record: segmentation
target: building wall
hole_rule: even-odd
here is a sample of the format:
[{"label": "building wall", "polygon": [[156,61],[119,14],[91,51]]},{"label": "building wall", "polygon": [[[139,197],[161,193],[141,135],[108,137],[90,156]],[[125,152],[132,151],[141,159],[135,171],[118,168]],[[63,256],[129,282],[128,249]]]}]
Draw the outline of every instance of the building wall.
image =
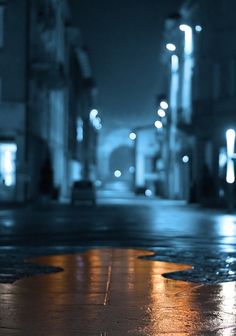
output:
[{"label": "building wall", "polygon": [[26,60],[27,54],[26,50],[27,40],[27,1],[25,0],[20,1],[18,0],[1,2],[0,7],[4,7],[3,21],[3,45],[0,49],[0,70],[1,86],[2,94],[1,92],[2,101],[7,102],[16,102],[21,103],[25,101],[26,95],[26,87],[25,83],[26,75]]},{"label": "building wall", "polygon": [[26,108],[27,87],[26,83],[27,69],[27,54],[26,50],[27,42],[27,1],[24,0],[20,1],[14,0],[9,2],[1,2],[0,6],[2,19],[1,26],[2,30],[1,35],[0,58],[0,141],[2,144],[7,143],[12,143],[17,146],[16,157],[14,164],[16,172],[16,185],[8,186],[2,180],[0,183],[1,197],[2,201],[22,201],[24,198],[24,191],[26,182],[28,178],[25,160],[26,143],[25,138],[26,116]]}]

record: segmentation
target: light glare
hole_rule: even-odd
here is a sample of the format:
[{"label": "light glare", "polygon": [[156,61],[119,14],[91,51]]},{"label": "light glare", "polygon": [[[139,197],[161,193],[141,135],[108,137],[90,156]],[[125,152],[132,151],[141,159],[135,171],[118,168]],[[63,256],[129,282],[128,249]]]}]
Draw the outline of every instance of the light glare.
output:
[{"label": "light glare", "polygon": [[165,110],[168,109],[168,103],[165,101],[161,101],[160,103],[160,107]]},{"label": "light glare", "polygon": [[234,163],[233,158],[234,154],[235,138],[235,131],[232,129],[228,129],[226,132],[227,153],[227,166],[226,179],[227,183],[231,184],[235,182]]},{"label": "light glare", "polygon": [[185,33],[185,43],[184,50],[186,55],[191,55],[193,51],[193,45],[192,32],[192,28],[189,26],[185,24],[181,24],[179,27],[179,29]]},{"label": "light glare", "polygon": [[145,196],[150,197],[152,196],[152,191],[150,189],[146,189],[145,192]]},{"label": "light glare", "polygon": [[202,30],[202,26],[198,25],[196,25],[195,28],[196,32],[201,32]]},{"label": "light glare", "polygon": [[121,176],[122,174],[120,170],[115,170],[114,175],[116,178],[122,177]]},{"label": "light glare", "polygon": [[158,109],[157,114],[162,118],[164,118],[166,116],[166,112],[162,109]]},{"label": "light glare", "polygon": [[182,162],[184,163],[188,163],[189,161],[189,156],[188,155],[184,155],[182,158]]},{"label": "light glare", "polygon": [[171,58],[171,68],[172,72],[174,72],[178,71],[179,67],[179,59],[177,55],[172,55]]},{"label": "light glare", "polygon": [[172,43],[167,43],[166,45],[166,49],[168,49],[170,51],[175,51],[176,50],[176,46]]},{"label": "light glare", "polygon": [[136,138],[136,134],[133,132],[132,131],[129,135],[129,137],[131,140],[135,140]]},{"label": "light glare", "polygon": [[158,120],[154,122],[156,123],[154,124],[157,129],[161,129],[163,126],[162,122]]},{"label": "light glare", "polygon": [[90,115],[89,116],[91,121],[92,121],[97,117],[98,113],[99,112],[95,109],[93,109],[90,111]]}]

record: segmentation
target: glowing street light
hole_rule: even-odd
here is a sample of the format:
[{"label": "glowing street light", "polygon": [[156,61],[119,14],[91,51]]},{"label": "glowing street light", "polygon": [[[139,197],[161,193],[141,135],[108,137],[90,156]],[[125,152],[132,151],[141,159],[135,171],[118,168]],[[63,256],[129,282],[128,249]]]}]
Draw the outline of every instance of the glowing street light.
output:
[{"label": "glowing street light", "polygon": [[182,158],[182,162],[184,163],[188,163],[189,161],[189,156],[188,155],[184,155]]},{"label": "glowing street light", "polygon": [[202,26],[200,25],[196,25],[195,28],[196,33],[197,32],[201,32],[202,30]]},{"label": "glowing street light", "polygon": [[91,121],[92,121],[96,118],[98,114],[98,110],[96,109],[92,109],[90,112],[89,116]]},{"label": "glowing street light", "polygon": [[167,43],[166,45],[166,49],[170,51],[175,51],[176,50],[176,46],[172,43]]},{"label": "glowing street light", "polygon": [[184,48],[186,56],[187,55],[191,55],[193,51],[193,43],[192,32],[192,28],[189,26],[185,24],[181,24],[179,27],[179,28],[183,33],[184,31],[185,37],[185,44]]},{"label": "glowing street light", "polygon": [[235,132],[233,129],[229,129],[226,131],[226,135],[227,153],[227,162],[226,181],[227,183],[231,184],[235,182],[234,163],[234,161],[232,160],[236,158],[236,154],[234,153],[235,141]]},{"label": "glowing street light", "polygon": [[154,124],[157,129],[159,129],[163,128],[163,125],[161,121],[157,120],[157,122],[156,120]]},{"label": "glowing street light", "polygon": [[169,108],[167,107],[169,107],[167,102],[164,100],[160,102],[160,107],[165,110]]},{"label": "glowing street light", "polygon": [[166,112],[162,109],[158,109],[157,114],[162,118],[164,118],[166,116]]},{"label": "glowing street light", "polygon": [[136,138],[136,134],[133,132],[132,131],[129,135],[130,140],[134,141]]},{"label": "glowing street light", "polygon": [[114,172],[114,176],[117,178],[121,177],[122,174],[120,170],[115,170]]}]

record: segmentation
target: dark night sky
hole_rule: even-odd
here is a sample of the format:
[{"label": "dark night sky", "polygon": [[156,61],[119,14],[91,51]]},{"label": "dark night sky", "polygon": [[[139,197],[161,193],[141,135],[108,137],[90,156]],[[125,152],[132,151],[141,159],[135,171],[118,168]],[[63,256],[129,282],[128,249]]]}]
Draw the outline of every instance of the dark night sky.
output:
[{"label": "dark night sky", "polygon": [[152,122],[155,118],[155,98],[157,93],[162,91],[158,86],[159,56],[160,44],[164,18],[169,14],[175,11],[182,0],[76,0],[72,0],[72,12],[74,23],[81,28],[83,39],[89,48],[94,76],[98,86],[98,108],[102,116],[105,130],[112,128],[133,127]]}]

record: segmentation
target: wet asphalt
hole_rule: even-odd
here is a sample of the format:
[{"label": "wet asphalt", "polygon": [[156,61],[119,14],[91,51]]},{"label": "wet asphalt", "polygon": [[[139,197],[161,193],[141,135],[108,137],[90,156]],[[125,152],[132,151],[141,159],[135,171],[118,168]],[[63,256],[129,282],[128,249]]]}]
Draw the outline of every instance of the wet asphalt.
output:
[{"label": "wet asphalt", "polygon": [[181,201],[158,200],[153,198],[127,196],[117,197],[109,193],[99,197],[96,208],[86,204],[78,204],[74,206],[67,204],[33,204],[23,207],[13,209],[1,208],[0,213],[0,283],[11,283],[20,278],[43,273],[58,272],[61,268],[45,267],[25,261],[30,257],[82,252],[94,248],[139,248],[153,251],[154,255],[146,257],[152,260],[157,260],[192,265],[192,268],[184,271],[168,273],[169,278],[201,283],[212,284],[236,280],[236,214],[220,209],[205,209],[197,205],[189,205]]}]

